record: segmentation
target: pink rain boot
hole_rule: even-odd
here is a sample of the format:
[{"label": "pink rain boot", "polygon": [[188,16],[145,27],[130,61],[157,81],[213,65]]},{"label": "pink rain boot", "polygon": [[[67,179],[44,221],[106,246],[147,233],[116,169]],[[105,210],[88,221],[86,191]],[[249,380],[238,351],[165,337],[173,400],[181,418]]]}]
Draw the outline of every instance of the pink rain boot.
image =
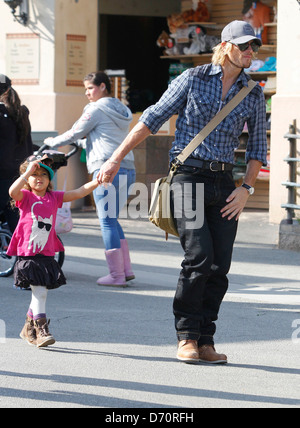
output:
[{"label": "pink rain boot", "polygon": [[112,249],[104,252],[105,254],[110,273],[108,276],[102,277],[97,280],[98,285],[108,286],[121,287],[125,288],[127,286],[125,277],[124,268],[124,262],[123,258],[122,249]]},{"label": "pink rain boot", "polygon": [[123,255],[124,263],[124,269],[125,273],[126,281],[129,281],[135,279],[135,276],[132,270],[130,257],[128,243],[126,239],[122,239],[120,240],[121,244],[121,247]]}]

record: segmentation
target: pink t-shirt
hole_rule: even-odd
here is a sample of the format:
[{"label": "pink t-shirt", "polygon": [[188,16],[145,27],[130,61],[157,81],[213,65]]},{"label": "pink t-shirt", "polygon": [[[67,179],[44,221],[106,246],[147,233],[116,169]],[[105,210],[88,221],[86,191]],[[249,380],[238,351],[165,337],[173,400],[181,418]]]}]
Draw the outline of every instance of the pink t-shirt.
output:
[{"label": "pink t-shirt", "polygon": [[23,189],[23,197],[22,201],[17,201],[16,204],[20,211],[20,218],[16,229],[11,240],[7,253],[10,257],[14,255],[21,256],[33,256],[39,254],[47,256],[54,256],[56,252],[63,251],[64,249],[55,232],[55,228],[57,209],[62,207],[64,192],[55,191],[47,192],[43,198],[35,195],[30,191]]}]

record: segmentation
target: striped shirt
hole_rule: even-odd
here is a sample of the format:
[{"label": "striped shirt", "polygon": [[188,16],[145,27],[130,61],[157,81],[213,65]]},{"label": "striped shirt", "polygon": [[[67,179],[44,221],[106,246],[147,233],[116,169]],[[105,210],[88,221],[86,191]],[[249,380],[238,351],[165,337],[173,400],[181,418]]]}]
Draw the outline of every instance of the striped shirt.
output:
[{"label": "striped shirt", "polygon": [[[210,64],[187,70],[171,82],[167,90],[156,104],[148,108],[143,114],[140,120],[149,128],[152,134],[156,134],[164,123],[172,116],[178,114],[176,125],[175,139],[170,152],[170,160],[172,161],[220,110],[226,104],[238,93],[243,86],[248,86],[249,76],[242,72],[227,94],[226,98],[222,102],[222,67]],[[249,135],[246,152],[246,162],[252,159],[257,160],[267,165],[266,105],[263,92],[258,84],[249,95],[229,114],[192,154],[191,158],[209,161],[217,161],[234,164],[234,152],[240,145],[239,138],[243,131],[245,123],[247,123]]]}]

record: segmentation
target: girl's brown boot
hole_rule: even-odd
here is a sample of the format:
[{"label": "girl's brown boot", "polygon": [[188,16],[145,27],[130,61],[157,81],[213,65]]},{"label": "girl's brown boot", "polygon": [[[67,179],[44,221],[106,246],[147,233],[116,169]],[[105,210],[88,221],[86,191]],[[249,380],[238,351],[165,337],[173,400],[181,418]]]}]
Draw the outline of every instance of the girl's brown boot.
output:
[{"label": "girl's brown boot", "polygon": [[50,334],[49,329],[50,320],[46,321],[48,320],[46,318],[37,319],[34,323],[36,330],[37,344],[35,345],[39,348],[44,347],[46,347],[55,343],[55,341],[54,337]]},{"label": "girl's brown boot", "polygon": [[32,346],[36,346],[37,344],[36,332],[33,319],[32,319],[27,315],[26,319],[25,324],[20,334],[20,336],[23,340],[27,341],[28,344]]}]

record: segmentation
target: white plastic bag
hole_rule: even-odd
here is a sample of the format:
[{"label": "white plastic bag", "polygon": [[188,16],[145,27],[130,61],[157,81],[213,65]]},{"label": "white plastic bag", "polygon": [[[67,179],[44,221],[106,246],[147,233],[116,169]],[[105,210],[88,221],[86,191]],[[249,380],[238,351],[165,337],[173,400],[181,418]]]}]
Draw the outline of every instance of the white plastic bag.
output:
[{"label": "white plastic bag", "polygon": [[73,227],[73,223],[71,213],[71,202],[64,202],[61,209],[60,207],[57,212],[56,222],[55,229],[57,234],[61,234],[70,232],[71,231]]}]

